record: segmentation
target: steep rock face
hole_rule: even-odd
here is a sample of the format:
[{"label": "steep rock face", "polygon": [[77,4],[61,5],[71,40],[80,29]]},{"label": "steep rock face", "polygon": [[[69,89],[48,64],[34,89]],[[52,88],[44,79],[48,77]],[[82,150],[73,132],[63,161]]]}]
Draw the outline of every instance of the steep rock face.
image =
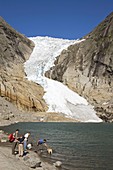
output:
[{"label": "steep rock face", "polygon": [[46,72],[46,76],[64,83],[65,84],[71,89],[76,92],[85,97],[90,103],[94,105],[95,109],[101,118],[102,118],[106,121],[112,121],[113,117],[113,13],[112,13],[101,23],[90,33],[84,37],[84,41],[78,44],[72,45],[67,49],[69,50],[63,50],[60,56],[59,55],[56,61],[55,60],[55,65],[50,71]]},{"label": "steep rock face", "polygon": [[23,35],[17,32],[0,17],[0,96],[6,97],[6,99],[12,102],[18,106],[18,108],[23,109],[40,111],[44,111],[48,108],[47,107],[43,99],[42,100],[43,94],[43,88],[39,85],[32,82],[27,81],[25,77],[24,68],[24,62],[29,58],[32,51],[34,47],[34,43],[28,39]]}]

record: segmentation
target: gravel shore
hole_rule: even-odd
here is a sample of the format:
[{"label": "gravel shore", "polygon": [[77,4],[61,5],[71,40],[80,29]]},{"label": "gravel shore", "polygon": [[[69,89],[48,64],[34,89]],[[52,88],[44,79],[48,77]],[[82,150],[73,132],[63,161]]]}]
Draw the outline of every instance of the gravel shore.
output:
[{"label": "gravel shore", "polygon": [[44,170],[56,170],[56,167],[53,165],[51,165],[46,162],[42,162],[40,158],[35,152],[31,151],[29,151],[29,152],[26,156],[22,157],[19,157],[17,153],[17,155],[12,155],[11,152],[11,148],[9,147],[4,147],[0,146],[0,169],[3,170],[29,170],[33,169]]},{"label": "gravel shore", "polygon": [[[54,164],[51,164],[42,160],[41,155],[40,157],[41,152],[40,152],[39,148],[35,149],[33,148],[29,150],[28,148],[26,155],[25,153],[23,157],[19,157],[18,150],[18,146],[16,149],[17,153],[16,155],[12,155],[12,142],[11,144],[8,140],[8,134],[6,133],[2,130],[0,130],[0,170],[29,170],[33,169],[44,170],[56,170],[57,168],[55,164],[58,162],[54,162]],[[43,146],[40,147],[43,149],[44,149]]]}]

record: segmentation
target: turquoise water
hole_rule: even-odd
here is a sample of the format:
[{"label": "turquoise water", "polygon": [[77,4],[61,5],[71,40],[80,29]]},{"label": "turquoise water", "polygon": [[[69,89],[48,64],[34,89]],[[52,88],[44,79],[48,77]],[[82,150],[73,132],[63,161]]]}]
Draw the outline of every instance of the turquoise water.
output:
[{"label": "turquoise water", "polygon": [[24,133],[29,131],[31,132],[31,136],[35,144],[39,137],[40,138],[46,138],[48,142],[49,146],[53,147],[54,153],[50,156],[49,156],[45,153],[43,153],[43,159],[52,163],[58,160],[62,161],[63,163],[62,170],[113,170],[113,124],[111,123],[46,123],[40,122],[42,123],[20,123],[12,125],[3,128],[8,132],[11,132],[18,128],[20,129],[20,132]]}]

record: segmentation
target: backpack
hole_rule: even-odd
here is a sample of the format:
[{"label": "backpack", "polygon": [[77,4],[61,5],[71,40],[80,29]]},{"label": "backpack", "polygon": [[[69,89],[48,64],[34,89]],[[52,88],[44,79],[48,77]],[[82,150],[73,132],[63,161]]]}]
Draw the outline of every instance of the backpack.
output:
[{"label": "backpack", "polygon": [[15,136],[14,138],[13,134],[11,134],[8,136],[9,142],[13,142],[15,140]]}]

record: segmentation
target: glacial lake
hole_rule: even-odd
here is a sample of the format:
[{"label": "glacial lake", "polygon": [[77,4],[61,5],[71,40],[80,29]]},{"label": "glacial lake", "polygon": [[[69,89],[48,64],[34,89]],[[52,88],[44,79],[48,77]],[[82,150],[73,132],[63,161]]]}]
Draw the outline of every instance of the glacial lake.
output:
[{"label": "glacial lake", "polygon": [[31,138],[34,144],[36,144],[36,143],[39,138],[46,138],[47,140],[48,145],[52,147],[53,149],[53,153],[50,157],[45,151],[42,155],[42,158],[46,161],[53,163],[59,160],[63,163],[62,168],[59,170],[113,170],[113,123],[58,123],[41,122],[37,123],[19,123],[4,127],[0,127],[7,132],[14,132],[17,128],[20,129],[20,133],[32,132],[31,133]]}]

